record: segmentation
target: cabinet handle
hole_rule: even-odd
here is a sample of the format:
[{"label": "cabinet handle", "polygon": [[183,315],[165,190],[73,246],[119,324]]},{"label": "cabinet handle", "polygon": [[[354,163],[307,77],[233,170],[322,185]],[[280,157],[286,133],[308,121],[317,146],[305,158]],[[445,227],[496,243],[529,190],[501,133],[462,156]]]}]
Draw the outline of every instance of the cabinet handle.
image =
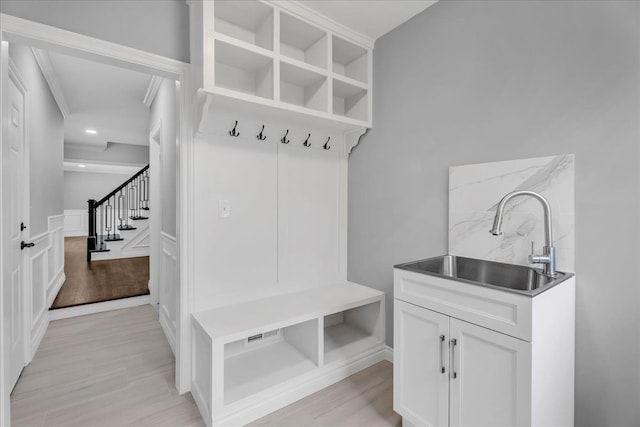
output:
[{"label": "cabinet handle", "polygon": [[444,355],[444,347],[445,335],[441,335],[439,336],[440,342],[440,355],[441,373],[443,374],[445,373],[444,358],[443,353]]},{"label": "cabinet handle", "polygon": [[457,373],[455,369],[455,348],[457,344],[457,340],[455,338],[451,340],[452,347],[451,354],[451,358],[452,370],[451,368],[452,374],[452,378],[456,379],[457,377]]}]

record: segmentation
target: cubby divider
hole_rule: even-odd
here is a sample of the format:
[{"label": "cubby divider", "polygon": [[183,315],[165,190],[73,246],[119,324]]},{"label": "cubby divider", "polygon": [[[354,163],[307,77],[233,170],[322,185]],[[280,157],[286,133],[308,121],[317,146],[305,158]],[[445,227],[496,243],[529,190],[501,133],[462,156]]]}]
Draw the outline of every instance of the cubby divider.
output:
[{"label": "cubby divider", "polygon": [[319,111],[327,112],[328,108],[328,98],[327,77],[302,68],[282,62],[280,66],[280,75],[281,79],[280,86],[281,90],[280,97],[280,101]]},{"label": "cubby divider", "polygon": [[216,86],[237,91],[264,98],[273,99],[274,94],[273,71],[273,59],[248,50],[243,49],[237,46],[216,40],[215,47],[215,61],[216,65],[215,80]]},{"label": "cubby divider", "polygon": [[215,18],[214,31],[234,38],[269,50],[273,50],[274,38],[274,12],[272,8],[260,2],[253,0],[247,0],[245,1],[216,1],[214,10]]},{"label": "cubby divider", "polygon": [[280,54],[309,64],[326,70],[328,67],[327,55],[328,51],[327,46],[327,42],[328,36],[326,32],[317,27],[307,23],[299,19],[282,12],[280,15]]},{"label": "cubby divider", "polygon": [[334,35],[332,39],[332,46],[333,58],[332,69],[334,73],[368,84],[369,66],[368,50],[364,48],[354,44]]}]

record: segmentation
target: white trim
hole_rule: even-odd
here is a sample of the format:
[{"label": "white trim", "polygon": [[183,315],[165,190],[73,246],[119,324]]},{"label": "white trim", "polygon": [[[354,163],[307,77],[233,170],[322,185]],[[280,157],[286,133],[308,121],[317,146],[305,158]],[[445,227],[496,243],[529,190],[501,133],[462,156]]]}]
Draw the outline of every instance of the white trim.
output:
[{"label": "white trim", "polygon": [[148,249],[150,258],[149,267],[150,267],[149,284],[152,306],[157,307],[159,303],[160,277],[160,267],[162,216],[162,193],[161,186],[162,160],[163,132],[164,126],[162,117],[155,122],[151,124],[149,135],[149,177],[151,181],[149,192],[150,197],[151,209],[148,214],[149,220],[148,227],[149,245]]},{"label": "white trim", "polygon": [[384,359],[390,362],[391,363],[393,363],[393,356],[394,352],[393,348],[385,344],[384,347]]},{"label": "white trim", "polygon": [[124,298],[116,300],[89,304],[65,308],[49,310],[50,320],[56,320],[80,316],[114,310],[150,304],[150,300],[149,295],[144,295],[142,296]]},{"label": "white trim", "polygon": [[[176,366],[176,386],[181,394],[189,391],[190,381],[190,333],[190,316],[192,308],[194,257],[193,239],[195,232],[193,225],[194,207],[194,170],[193,123],[193,95],[191,70],[190,65],[179,61],[129,47],[8,15],[0,13],[0,40],[14,42],[55,50],[92,60],[177,80],[180,86],[179,103],[180,136],[178,140],[178,159],[177,171],[179,203],[177,229],[179,269],[180,273],[178,311]],[[3,401],[3,405],[8,405],[8,395]],[[2,48],[5,53],[9,45],[3,44]]]},{"label": "white trim", "polygon": [[[65,172],[95,173],[114,174],[125,174],[132,175],[138,172],[145,165],[133,165],[111,164],[84,162],[80,160],[65,160],[63,168]],[[84,167],[79,167],[79,165],[84,165]]]},{"label": "white trim", "polygon": [[36,61],[44,77],[64,119],[66,119],[71,115],[71,111],[69,107],[50,59],[48,52],[37,48],[31,48]]},{"label": "white trim", "polygon": [[374,48],[375,39],[361,33],[357,32],[350,28],[320,13],[297,0],[266,0],[265,3],[270,3],[277,6],[288,13],[323,26],[339,36],[339,37],[356,43],[364,46],[370,49]]},{"label": "white trim", "polygon": [[150,108],[153,102],[162,83],[163,79],[162,77],[156,76],[155,75],[151,77],[147,90],[143,99],[143,102],[146,107]]},{"label": "white trim", "polygon": [[188,72],[189,64],[155,54],[69,31],[6,14],[0,12],[0,28],[2,32],[2,40],[34,46],[45,49],[49,49],[96,61],[152,74],[158,74],[174,79],[179,78]]},{"label": "white trim", "polygon": [[52,287],[49,293],[48,298],[47,304],[50,308],[66,279],[66,274],[65,276],[64,270],[60,270],[53,280],[50,286]]}]

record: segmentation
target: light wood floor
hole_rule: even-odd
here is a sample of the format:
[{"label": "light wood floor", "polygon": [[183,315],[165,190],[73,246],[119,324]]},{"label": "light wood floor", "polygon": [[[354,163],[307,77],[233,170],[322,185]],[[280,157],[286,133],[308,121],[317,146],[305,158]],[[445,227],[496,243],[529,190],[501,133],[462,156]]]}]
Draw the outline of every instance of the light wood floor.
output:
[{"label": "light wood floor", "polygon": [[[67,319],[52,321],[33,361],[23,372],[11,396],[12,423],[14,427],[39,426],[91,427],[146,426],[187,427],[204,426],[191,394],[179,395],[174,386],[174,358],[158,322],[158,315],[150,305]],[[392,364],[382,362],[257,421],[251,425],[286,426],[400,426],[400,417],[392,411]]]},{"label": "light wood floor", "polygon": [[149,257],[140,257],[86,262],[86,237],[66,237],[64,242],[65,256],[65,273],[66,279],[52,305],[53,309],[68,307],[90,303],[107,301],[116,299],[149,294],[148,286],[149,276]]}]

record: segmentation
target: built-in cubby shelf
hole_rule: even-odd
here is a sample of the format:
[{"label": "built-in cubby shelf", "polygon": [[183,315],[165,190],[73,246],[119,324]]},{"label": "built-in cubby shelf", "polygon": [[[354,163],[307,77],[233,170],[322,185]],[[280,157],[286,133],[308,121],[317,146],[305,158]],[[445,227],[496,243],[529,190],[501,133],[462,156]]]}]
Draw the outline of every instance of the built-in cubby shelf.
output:
[{"label": "built-in cubby shelf", "polygon": [[241,340],[225,344],[224,381],[224,404],[227,405],[311,371],[318,367],[317,338],[318,320],[314,319],[309,321],[296,324],[271,332],[272,336],[267,333],[259,333]]},{"label": "built-in cubby shelf", "polygon": [[258,1],[220,1],[215,4],[214,14],[215,18],[213,27],[215,32],[273,51],[274,41],[274,9]]},{"label": "built-in cubby shelf", "polygon": [[347,117],[358,120],[366,120],[369,110],[369,102],[368,89],[364,88],[360,85],[350,83],[337,79],[333,79],[333,114]]},{"label": "built-in cubby shelf", "polygon": [[323,23],[313,21],[313,16],[302,16],[290,10],[286,2],[272,3],[255,0],[235,1],[202,1],[192,0],[190,4],[192,24],[195,39],[192,63],[196,70],[196,83],[205,93],[230,98],[316,117],[329,123],[333,121],[352,128],[371,127],[371,47],[351,41],[336,28],[326,28]]},{"label": "built-in cubby shelf", "polygon": [[216,69],[215,80],[216,86],[268,99],[273,99],[274,95],[273,72],[273,59],[222,41],[218,40],[215,43],[215,57]]},{"label": "built-in cubby shelf", "polygon": [[383,359],[384,347],[384,293],[352,282],[345,282],[223,307],[193,314],[193,362],[191,391],[207,425],[227,424],[242,425],[253,420],[266,408],[273,408],[293,397],[299,398],[348,375],[352,363],[359,363],[364,367]]},{"label": "built-in cubby shelf", "polygon": [[328,36],[327,32],[319,28],[287,14],[283,12],[280,15],[280,53],[284,56],[298,60],[315,66],[324,69],[328,69],[327,52],[328,54],[327,41]]},{"label": "built-in cubby shelf", "polygon": [[317,73],[282,62],[280,66],[280,101],[315,110],[326,112],[328,111],[328,102],[327,77]]},{"label": "built-in cubby shelf", "polygon": [[369,59],[368,57],[371,51],[334,35],[332,39],[332,52],[333,60],[332,69],[334,73],[368,84],[369,68]]},{"label": "built-in cubby shelf", "polygon": [[376,346],[379,342],[379,331],[378,329],[380,313],[380,303],[376,302],[344,311],[325,316],[324,321],[324,359],[325,363],[331,363],[340,360],[345,360],[365,350]]}]

